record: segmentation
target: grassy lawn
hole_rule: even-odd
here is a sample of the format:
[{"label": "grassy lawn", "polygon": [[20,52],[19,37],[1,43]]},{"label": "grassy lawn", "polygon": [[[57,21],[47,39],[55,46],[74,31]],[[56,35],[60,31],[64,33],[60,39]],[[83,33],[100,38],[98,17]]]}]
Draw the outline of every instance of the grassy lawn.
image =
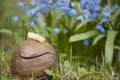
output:
[{"label": "grassy lawn", "polygon": [[[52,76],[52,80],[120,80],[120,36],[119,38],[120,32],[120,4],[118,0],[106,0],[108,1],[100,0],[89,0],[91,1],[85,0],[69,0],[71,1],[65,0],[53,0],[53,2],[50,2],[51,0],[43,2],[38,0],[31,0],[32,2],[25,0],[20,1],[21,0],[10,0],[12,1],[6,0],[1,0],[0,7],[0,62],[0,79],[3,80],[43,80],[40,78],[35,78],[35,76],[33,76],[25,78],[21,77],[18,75],[13,75],[10,70],[11,54],[12,56],[13,51],[17,45],[23,41],[28,40],[27,36],[28,32],[33,32],[45,37],[47,43],[48,42],[49,43],[54,47],[57,54],[58,60],[57,67],[56,67],[52,69],[46,69],[45,72],[47,75]],[[18,5],[19,2],[21,2],[21,4]]]}]

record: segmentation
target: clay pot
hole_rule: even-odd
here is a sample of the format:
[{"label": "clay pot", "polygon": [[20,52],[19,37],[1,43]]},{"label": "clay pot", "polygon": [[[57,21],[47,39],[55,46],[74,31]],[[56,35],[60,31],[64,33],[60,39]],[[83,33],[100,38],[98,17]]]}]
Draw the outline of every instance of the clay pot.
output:
[{"label": "clay pot", "polygon": [[30,41],[24,41],[19,44],[14,50],[12,55],[11,60],[10,68],[12,73],[18,75],[18,76],[27,77],[31,76],[40,77],[45,77],[47,76],[44,71],[47,69],[51,69],[51,68],[56,66],[57,64],[57,58],[54,48],[49,44],[45,42],[43,43],[36,41],[31,40],[33,41],[28,40]]}]

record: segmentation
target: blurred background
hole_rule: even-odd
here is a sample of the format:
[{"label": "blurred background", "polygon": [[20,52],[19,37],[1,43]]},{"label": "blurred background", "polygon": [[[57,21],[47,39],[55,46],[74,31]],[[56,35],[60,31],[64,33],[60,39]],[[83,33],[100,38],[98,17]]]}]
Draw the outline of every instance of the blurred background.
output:
[{"label": "blurred background", "polygon": [[[98,17],[94,18],[95,20],[89,19],[82,22],[82,21],[75,20],[77,16],[81,16],[81,14],[79,11],[80,9],[82,13],[82,10],[78,7],[80,7],[80,5],[79,1],[83,2],[81,1],[83,0],[69,0],[76,3],[75,7],[71,7],[74,9],[79,9],[77,15],[73,15],[72,17],[68,15],[62,15],[62,13],[56,10],[51,11],[50,13],[42,14],[40,13],[38,18],[36,21],[36,25],[32,26],[31,22],[30,21],[27,25],[26,22],[31,20],[33,17],[28,18],[25,14],[25,11],[17,7],[19,2],[24,2],[28,5],[31,0],[0,0],[0,55],[1,61],[0,61],[2,65],[1,70],[5,68],[6,71],[3,70],[3,72],[9,72],[9,66],[10,58],[12,51],[16,45],[20,42],[24,40],[26,40],[26,36],[29,31],[31,31],[39,34],[45,37],[47,41],[48,42],[54,46],[59,56],[60,60],[60,64],[66,60],[75,65],[74,61],[81,62],[79,63],[84,63],[89,66],[92,64],[96,64],[95,58],[99,58],[100,60],[100,65],[98,66],[103,66],[104,62],[107,58],[109,55],[109,49],[112,56],[109,62],[114,68],[116,72],[116,74],[120,73],[120,47],[120,36],[119,38],[120,32],[120,5],[120,0],[101,0],[100,7],[101,7],[101,11],[99,11]],[[96,25],[105,17],[101,16],[102,12],[106,5],[108,5],[107,10],[111,9],[112,10],[111,6],[116,4],[118,5],[116,10],[112,12],[112,14],[109,19],[108,15],[107,13],[107,17],[106,21],[103,21],[103,25],[102,23],[103,29],[107,32],[101,32],[98,30],[96,30]],[[110,43],[114,43],[115,45],[116,46],[113,45],[109,47],[109,43],[107,46],[107,42]],[[109,31],[114,34],[111,38],[109,32]],[[5,62],[2,58],[3,54],[5,58]],[[110,76],[112,75],[110,69],[107,70],[110,72]],[[20,20],[20,21],[17,22],[19,16]],[[106,46],[110,48],[106,50]],[[72,4],[73,3],[70,3],[70,8]],[[34,7],[30,7],[31,9],[36,6],[32,6]],[[112,29],[107,27],[111,27],[112,24]],[[78,38],[78,35],[80,35],[80,38]],[[110,40],[113,38],[113,41]],[[104,55],[108,54],[108,56]],[[112,62],[111,60],[113,60],[113,64]],[[15,19],[12,18],[15,17]],[[95,44],[92,43],[95,42]],[[53,0],[56,1],[58,0]],[[98,35],[93,35],[96,34]],[[115,38],[115,43],[114,41]],[[72,62],[73,59],[73,63]]]}]

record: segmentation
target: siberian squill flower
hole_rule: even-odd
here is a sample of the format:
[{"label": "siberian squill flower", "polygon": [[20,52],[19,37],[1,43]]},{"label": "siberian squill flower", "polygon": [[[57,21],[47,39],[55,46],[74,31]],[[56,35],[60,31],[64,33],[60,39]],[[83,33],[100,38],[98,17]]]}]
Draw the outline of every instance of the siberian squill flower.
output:
[{"label": "siberian squill flower", "polygon": [[28,6],[23,2],[22,1],[18,3],[17,6],[19,8],[23,10],[26,10]]},{"label": "siberian squill flower", "polygon": [[68,31],[68,29],[66,28],[64,28],[64,32],[67,33]]},{"label": "siberian squill flower", "polygon": [[103,17],[107,17],[110,18],[111,16],[112,11],[113,12],[118,8],[120,7],[118,5],[114,5],[111,7],[110,7],[106,5],[105,6],[102,11],[103,12],[102,15]]},{"label": "siberian squill flower", "polygon": [[90,14],[91,15],[89,11],[87,10],[83,10],[80,12],[80,16],[77,17],[77,20],[83,21],[90,18]]},{"label": "siberian squill flower", "polygon": [[26,15],[31,17],[32,16],[38,11],[40,10],[40,7],[38,6],[26,12]]},{"label": "siberian squill flower", "polygon": [[104,26],[98,25],[96,26],[96,30],[101,31],[99,32],[104,33],[105,31],[106,30],[102,27]]},{"label": "siberian squill flower", "polygon": [[35,21],[33,21],[29,22],[31,21],[27,22],[27,26],[28,25],[32,27],[35,26]]},{"label": "siberian squill flower", "polygon": [[107,18],[102,18],[99,23],[102,25],[103,23],[108,22],[109,22],[109,19]]},{"label": "siberian squill flower", "polygon": [[107,17],[110,18],[112,10],[109,6],[106,5],[103,9],[102,14],[103,17]]},{"label": "siberian squill flower", "polygon": [[69,0],[58,0],[53,4],[53,8],[57,8],[57,9],[62,11],[63,13],[63,14],[68,12],[70,8],[69,6],[70,2]]},{"label": "siberian squill flower", "polygon": [[53,0],[39,0],[39,4],[38,5],[40,8],[40,12],[44,14],[52,10],[54,8],[52,6]]},{"label": "siberian squill flower", "polygon": [[18,22],[19,21],[19,17],[17,16],[13,16],[12,19],[13,22]]},{"label": "siberian squill flower", "polygon": [[35,26],[35,22],[33,21],[31,21],[30,26]]},{"label": "siberian squill flower", "polygon": [[69,16],[72,16],[77,14],[77,11],[74,9],[69,9],[67,13]]},{"label": "siberian squill flower", "polygon": [[73,2],[71,2],[71,7],[75,7],[76,4]]},{"label": "siberian squill flower", "polygon": [[96,18],[98,15],[99,10],[100,12],[100,4],[101,0],[80,0],[80,3],[82,10],[88,10],[89,11],[91,15],[90,14],[90,18]]},{"label": "siberian squill flower", "polygon": [[39,4],[52,4],[53,2],[53,0],[39,0]]},{"label": "siberian squill flower", "polygon": [[28,3],[32,6],[38,5],[36,4],[38,3],[34,0],[32,0]]},{"label": "siberian squill flower", "polygon": [[60,28],[56,27],[53,29],[53,31],[56,35],[59,34],[60,30]]},{"label": "siberian squill flower", "polygon": [[89,45],[89,42],[86,38],[83,42],[84,45],[87,46]]},{"label": "siberian squill flower", "polygon": [[81,16],[83,15],[79,16],[78,15],[77,20],[80,20],[82,22],[85,20],[83,16]]}]

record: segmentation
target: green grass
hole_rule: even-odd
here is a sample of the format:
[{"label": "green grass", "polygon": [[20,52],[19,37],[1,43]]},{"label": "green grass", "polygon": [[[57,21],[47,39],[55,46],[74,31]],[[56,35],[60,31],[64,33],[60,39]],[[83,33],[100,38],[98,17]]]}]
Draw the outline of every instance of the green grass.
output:
[{"label": "green grass", "polygon": [[[58,59],[58,66],[55,68],[51,70],[46,70],[45,72],[49,75],[53,76],[53,80],[114,80],[112,79],[116,80],[120,77],[116,69],[114,76],[113,75],[110,69],[106,69],[108,68],[106,67],[104,57],[97,56],[99,57],[92,59],[90,58],[89,62],[83,61],[83,59],[82,58],[78,59],[80,58],[75,58],[73,55],[74,53],[72,49],[74,49],[71,47],[68,52],[70,53],[65,53],[59,50],[59,48],[55,47],[56,51],[57,51]],[[22,40],[23,42],[23,36],[21,36],[19,31],[16,33],[18,33],[20,34],[17,34],[15,35],[18,35],[18,36],[14,38],[12,35],[7,35],[6,33],[2,34],[0,42],[1,42],[0,45],[0,68],[1,76],[0,74],[1,80],[33,80],[37,79],[33,77],[26,78],[22,78],[18,76],[13,76],[10,71],[10,61],[13,49],[15,48],[16,44],[14,40],[15,40],[17,40],[17,44],[21,42]],[[55,44],[55,42],[50,42],[53,44]],[[86,47],[85,49],[87,49]],[[40,80],[39,78],[38,80]]]},{"label": "green grass", "polygon": [[[96,65],[90,64],[92,65],[88,64],[83,64],[82,62],[73,60],[73,58],[71,62],[68,58],[67,60],[67,57],[72,58],[67,55],[63,53],[59,52],[57,52],[58,58],[59,58],[58,62],[58,66],[55,68],[51,70],[47,70],[45,71],[48,75],[52,75],[53,76],[53,80],[112,80],[114,79],[111,79],[116,77],[112,77],[112,76],[111,72],[107,71],[107,70],[103,62],[101,63],[103,64],[99,64],[99,61],[98,63],[96,59]],[[7,51],[3,50],[0,50],[0,64],[1,76],[1,80],[33,80],[36,78],[32,77],[26,78],[22,78],[17,76],[13,76],[10,71],[10,62],[12,51],[13,48],[9,49],[5,50]],[[117,74],[116,76],[118,76]],[[117,80],[116,78],[115,80]]]}]

